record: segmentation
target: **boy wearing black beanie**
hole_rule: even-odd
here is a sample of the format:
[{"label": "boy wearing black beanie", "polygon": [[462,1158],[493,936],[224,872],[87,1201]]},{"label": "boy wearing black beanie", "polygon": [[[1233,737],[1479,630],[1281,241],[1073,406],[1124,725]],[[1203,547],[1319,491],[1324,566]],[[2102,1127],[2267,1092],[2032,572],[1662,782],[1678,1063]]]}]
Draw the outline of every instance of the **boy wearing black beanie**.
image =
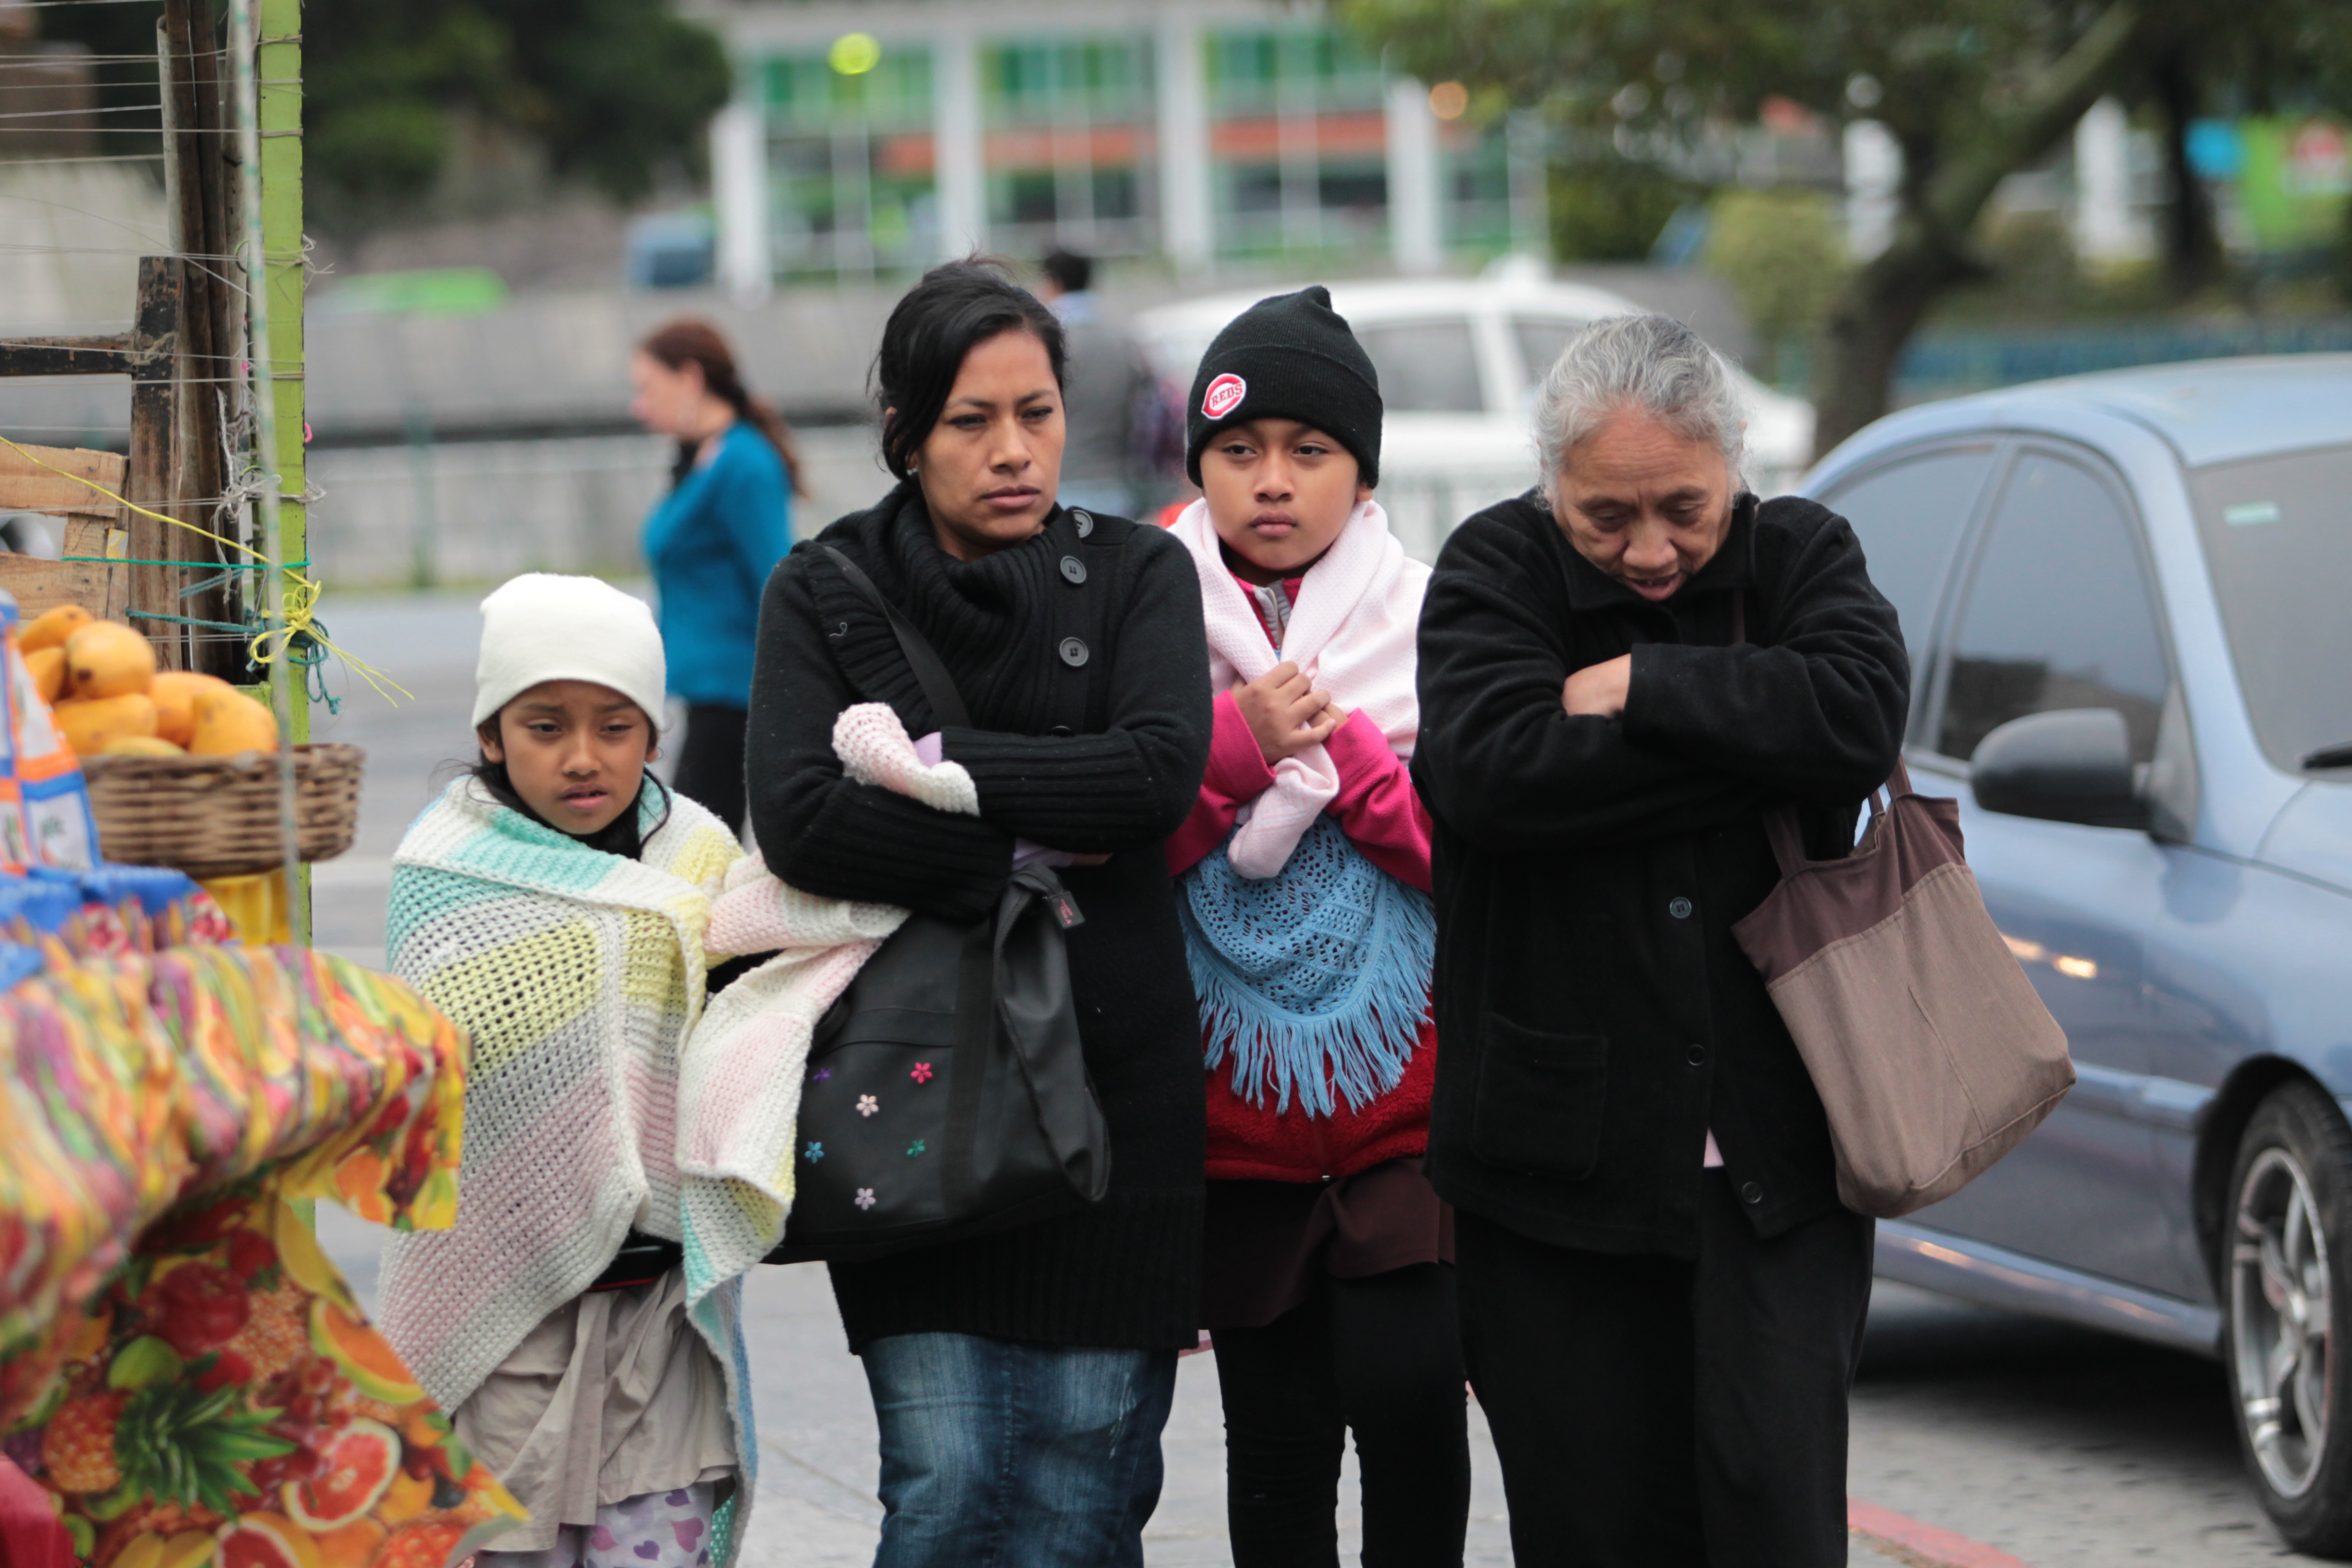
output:
[{"label": "boy wearing black beanie", "polygon": [[1229,1538],[1235,1568],[1337,1562],[1334,1488],[1349,1431],[1360,1462],[1364,1560],[1430,1565],[1462,1563],[1470,1468],[1448,1212],[1421,1171],[1436,1065],[1427,994],[1433,943],[1428,826],[1408,769],[1419,728],[1415,634],[1430,569],[1405,556],[1375,500],[1382,410],[1375,369],[1320,286],[1259,302],[1220,332],[1197,372],[1189,411],[1188,469],[1203,491],[1169,530],[1192,555],[1201,588],[1214,723],[1209,762],[1193,811],[1166,845],[1202,1022],[1207,1119],[1202,1322],[1213,1334],[1227,1431]]},{"label": "boy wearing black beanie", "polygon": [[1378,483],[1382,406],[1376,369],[1344,320],[1332,309],[1328,289],[1319,285],[1261,300],[1228,323],[1213,341],[1196,373],[1187,412],[1187,475],[1200,484],[1202,451],[1218,432],[1233,425],[1274,417],[1295,420],[1331,435],[1357,458],[1360,483],[1369,488]]}]

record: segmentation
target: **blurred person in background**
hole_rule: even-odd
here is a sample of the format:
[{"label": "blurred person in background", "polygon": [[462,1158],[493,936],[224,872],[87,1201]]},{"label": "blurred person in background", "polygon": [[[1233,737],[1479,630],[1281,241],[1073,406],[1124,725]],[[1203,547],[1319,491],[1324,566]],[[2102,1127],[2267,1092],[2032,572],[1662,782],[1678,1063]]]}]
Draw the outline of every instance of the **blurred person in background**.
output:
[{"label": "blurred person in background", "polygon": [[[1061,323],[1034,298],[988,264],[966,260],[933,268],[891,311],[875,366],[885,465],[898,482],[870,509],[845,516],[788,555],[769,581],[761,616],[751,729],[752,822],[772,872],[796,889],[971,922],[995,911],[1017,865],[1045,856],[1085,917],[1067,932],[1067,967],[1086,1067],[1108,1127],[1110,1189],[1091,1208],[829,1268],[849,1346],[863,1361],[879,1426],[882,1535],[877,1567],[1141,1568],[1141,1531],[1157,1503],[1178,1352],[1197,1343],[1204,1125],[1197,1014],[1163,846],[1194,805],[1213,727],[1199,583],[1183,546],[1160,530],[1061,506],[1056,496],[1065,428]],[[977,786],[978,816],[941,810],[846,775],[833,738],[844,709],[887,702],[928,764],[956,763]],[[931,646],[969,710],[972,728],[942,724],[893,631],[831,551],[837,550]]]},{"label": "blurred person in background", "polygon": [[800,458],[786,425],[772,405],[748,394],[727,340],[708,322],[686,318],[663,326],[644,341],[631,360],[632,414],[647,430],[677,440],[672,489],[649,515],[642,541],[656,587],[671,694],[686,704],[687,718],[673,783],[677,792],[701,804],[740,834],[746,814],[745,736],[761,594],[772,570],[792,545],[792,500],[803,491]]},{"label": "blurred person in background", "polygon": [[1103,318],[1092,284],[1095,262],[1089,256],[1057,248],[1043,258],[1039,294],[1062,323],[1066,346],[1066,434],[1059,499],[1066,506],[1130,519],[1152,499],[1157,477],[1151,450],[1160,434],[1154,416],[1162,400],[1157,380],[1136,341],[1121,328]]},{"label": "blurred person in background", "polygon": [[1420,620],[1418,787],[1434,822],[1436,1079],[1426,1171],[1454,1208],[1459,1306],[1468,1372],[1496,1441],[1520,1568],[1824,1568],[1846,1563],[1848,1396],[1872,1284],[1874,1224],[1841,1205],[1826,1112],[1787,1026],[1732,931],[1781,880],[1764,812],[1790,806],[1811,859],[1847,855],[1862,802],[1895,768],[1907,716],[1909,667],[1894,609],[1874,585],[1847,521],[1796,496],[1760,501],[1741,484],[1742,409],[1724,363],[1688,327],[1658,315],[1599,320],[1570,342],[1542,384],[1534,413],[1539,487],[1464,521],[1440,552]]}]

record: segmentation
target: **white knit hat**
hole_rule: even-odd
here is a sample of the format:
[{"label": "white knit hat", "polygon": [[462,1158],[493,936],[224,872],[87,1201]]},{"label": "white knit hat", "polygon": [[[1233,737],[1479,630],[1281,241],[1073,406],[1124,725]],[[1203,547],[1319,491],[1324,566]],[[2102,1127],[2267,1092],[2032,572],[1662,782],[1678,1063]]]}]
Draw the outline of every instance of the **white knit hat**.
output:
[{"label": "white knit hat", "polygon": [[481,602],[483,626],[477,675],[478,691],[472,721],[477,727],[520,693],[546,680],[576,679],[602,684],[630,699],[657,725],[664,710],[667,676],[662,640],[648,605],[596,577],[530,573],[509,581]]}]

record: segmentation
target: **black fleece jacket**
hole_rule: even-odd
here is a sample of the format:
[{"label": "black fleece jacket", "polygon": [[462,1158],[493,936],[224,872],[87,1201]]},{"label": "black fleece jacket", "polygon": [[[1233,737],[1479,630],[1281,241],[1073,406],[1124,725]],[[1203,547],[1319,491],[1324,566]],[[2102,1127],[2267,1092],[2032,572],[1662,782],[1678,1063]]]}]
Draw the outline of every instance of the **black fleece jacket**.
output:
[{"label": "black fleece jacket", "polygon": [[[1908,665],[1893,608],[1872,584],[1851,526],[1812,501],[1742,498],[1719,552],[1667,602],[1650,604],[1581,558],[1532,494],[1487,509],[1454,531],[1436,564],[1420,626],[1418,684],[1423,723],[1412,771],[1433,818],[1439,936],[1433,998],[1440,1044],[1427,1173],[1444,1198],[1541,1241],[1605,1252],[1695,1255],[1703,1148],[1710,1127],[1759,1234],[1774,1236],[1837,1205],[1825,1115],[1792,1040],[1731,931],[1780,879],[1760,820],[1766,805],[1795,804],[1811,856],[1835,858],[1850,849],[1859,804],[1892,773],[1908,711]],[[1572,671],[1631,653],[1630,693],[1620,720],[1566,715],[1561,686]],[[1735,600],[1744,603],[1748,645],[1733,645]]]},{"label": "black fleece jacket", "polygon": [[[918,490],[902,484],[873,510],[844,517],[778,563],[764,594],[746,743],[751,817],[769,864],[788,883],[820,895],[892,903],[947,918],[976,919],[992,910],[1010,875],[1015,838],[1111,859],[1061,873],[1086,919],[1068,933],[1067,951],[1087,1065],[1110,1127],[1111,1191],[1092,1210],[1007,1232],[831,1270],[852,1349],[893,1333],[950,1331],[1045,1344],[1188,1347],[1195,1336],[1204,1135],[1198,1021],[1161,843],[1192,809],[1213,731],[1197,575],[1183,550],[1157,529],[1057,509],[1040,535],[972,563],[940,551]],[[922,633],[949,668],[975,727],[944,730],[944,753],[974,777],[982,816],[950,815],[845,777],[830,740],[836,715],[855,702],[887,701],[916,738],[940,728],[888,626],[820,546],[838,547]]]}]

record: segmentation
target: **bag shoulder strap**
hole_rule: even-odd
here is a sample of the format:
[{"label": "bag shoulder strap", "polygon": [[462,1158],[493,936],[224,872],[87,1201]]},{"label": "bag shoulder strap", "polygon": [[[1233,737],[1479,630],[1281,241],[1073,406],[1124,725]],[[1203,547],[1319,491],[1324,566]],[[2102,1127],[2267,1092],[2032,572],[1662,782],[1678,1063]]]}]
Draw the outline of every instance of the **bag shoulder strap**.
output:
[{"label": "bag shoulder strap", "polygon": [[959,691],[943,661],[911,622],[886,598],[866,572],[839,548],[827,544],[821,546],[838,565],[847,581],[882,613],[892,630],[935,717],[941,724],[968,729],[973,727]]}]

